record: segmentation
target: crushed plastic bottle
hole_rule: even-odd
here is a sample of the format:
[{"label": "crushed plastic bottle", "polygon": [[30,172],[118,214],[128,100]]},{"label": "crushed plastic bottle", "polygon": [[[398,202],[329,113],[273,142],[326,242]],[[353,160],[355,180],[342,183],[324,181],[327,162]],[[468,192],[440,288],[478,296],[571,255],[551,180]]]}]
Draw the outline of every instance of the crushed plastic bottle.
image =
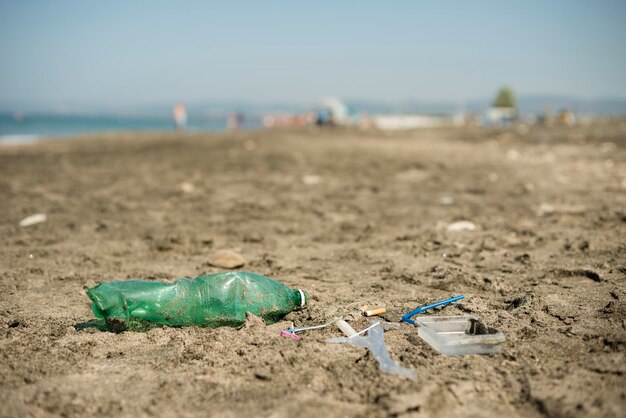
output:
[{"label": "crushed plastic bottle", "polygon": [[294,290],[281,283],[259,274],[247,272],[227,272],[200,276],[194,279],[182,278],[170,284],[160,282],[140,281],[135,280],[102,283],[88,290],[87,294],[93,302],[92,309],[97,318],[106,320],[107,328],[117,332],[127,329],[132,322],[140,323],[144,321],[172,326],[189,326],[193,325],[214,327],[227,326],[241,326],[245,321],[247,312],[262,318],[269,324],[276,322],[295,309],[304,307],[308,301],[308,295],[302,290]]}]

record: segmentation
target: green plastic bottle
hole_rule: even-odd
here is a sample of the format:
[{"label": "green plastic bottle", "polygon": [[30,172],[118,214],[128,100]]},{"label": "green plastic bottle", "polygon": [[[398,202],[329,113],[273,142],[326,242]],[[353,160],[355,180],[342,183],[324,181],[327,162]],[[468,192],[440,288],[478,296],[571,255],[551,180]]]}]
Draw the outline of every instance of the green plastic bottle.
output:
[{"label": "green plastic bottle", "polygon": [[308,301],[308,295],[303,290],[294,290],[283,284],[259,274],[247,272],[226,272],[199,276],[194,279],[182,278],[170,284],[160,282],[140,281],[134,280],[102,283],[88,290],[87,294],[93,302],[92,309],[96,317],[106,320],[108,329],[118,332],[128,328],[129,324],[146,321],[174,326],[189,326],[193,325],[214,327],[227,326],[239,326],[244,323],[247,311],[262,318],[269,324],[276,322],[295,309],[304,307]]}]

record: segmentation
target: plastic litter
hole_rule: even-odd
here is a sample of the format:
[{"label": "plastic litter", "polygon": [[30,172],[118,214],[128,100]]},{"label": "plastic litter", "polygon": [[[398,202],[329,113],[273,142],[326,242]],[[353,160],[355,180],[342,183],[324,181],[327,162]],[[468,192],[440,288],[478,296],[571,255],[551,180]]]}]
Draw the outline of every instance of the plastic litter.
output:
[{"label": "plastic litter", "polygon": [[304,307],[308,301],[308,296],[303,290],[292,289],[281,283],[259,274],[246,272],[227,272],[200,276],[193,279],[183,278],[170,283],[134,280],[102,283],[88,290],[87,294],[93,302],[92,309],[97,318],[105,319],[110,330],[118,332],[128,328],[130,324],[134,330],[145,330],[150,322],[174,326],[188,326],[192,325],[216,327],[225,326],[240,326],[245,322],[247,313],[263,318],[268,325],[276,322],[295,309]]},{"label": "plastic litter", "polygon": [[452,223],[447,226],[447,231],[452,232],[469,231],[473,231],[478,227],[473,222],[469,221],[459,221]]},{"label": "plastic litter", "polygon": [[464,298],[464,295],[460,295],[431,304],[419,307],[412,311],[402,316],[401,321],[403,321],[413,325],[416,325],[414,321],[410,319],[411,317],[424,312],[430,309],[437,307],[446,305],[455,302]]},{"label": "plastic litter", "polygon": [[[372,355],[377,362],[381,371],[387,373],[406,377],[412,379],[416,379],[416,374],[415,370],[411,370],[392,360],[390,355],[384,342],[384,332],[382,323],[377,320],[374,324],[350,337],[342,337],[325,340],[329,343],[347,343],[367,348],[369,349]],[[367,331],[367,336],[360,336]]]},{"label": "plastic litter", "polygon": [[[317,329],[321,329],[329,326],[341,320],[341,318],[336,318],[331,321],[327,323],[320,325],[307,327],[293,328],[286,330],[281,330],[280,335],[283,336],[290,336],[294,339],[298,339],[301,338],[294,333],[298,332],[312,330]],[[295,336],[298,338],[293,338],[293,336]]]},{"label": "plastic litter", "polygon": [[41,223],[46,222],[47,218],[47,215],[42,213],[38,213],[38,214],[31,215],[23,219],[19,222],[19,226],[22,227],[26,227],[37,224]]},{"label": "plastic litter", "polygon": [[501,332],[486,326],[476,316],[448,316],[446,317],[423,317],[416,319],[418,327],[418,335],[436,350],[442,354],[452,356],[456,355],[489,354],[499,351],[506,338]]},{"label": "plastic litter", "polygon": [[336,322],[337,327],[343,332],[346,337],[351,337],[357,335],[357,333],[345,320],[341,319]]},{"label": "plastic litter", "polygon": [[301,337],[293,332],[290,332],[286,330],[281,330],[280,332],[280,336],[287,336],[295,340],[299,340]]}]

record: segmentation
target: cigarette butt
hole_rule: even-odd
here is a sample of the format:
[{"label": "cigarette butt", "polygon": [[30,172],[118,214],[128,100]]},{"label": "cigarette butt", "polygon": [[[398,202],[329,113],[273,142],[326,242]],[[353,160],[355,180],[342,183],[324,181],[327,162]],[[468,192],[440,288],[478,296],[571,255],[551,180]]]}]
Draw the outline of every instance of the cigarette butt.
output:
[{"label": "cigarette butt", "polygon": [[370,309],[369,305],[364,305],[360,308],[363,313],[364,315],[366,311]]},{"label": "cigarette butt", "polygon": [[382,307],[383,308],[378,308],[367,310],[366,310],[364,314],[368,317],[372,316],[381,315],[386,313],[386,308]]}]

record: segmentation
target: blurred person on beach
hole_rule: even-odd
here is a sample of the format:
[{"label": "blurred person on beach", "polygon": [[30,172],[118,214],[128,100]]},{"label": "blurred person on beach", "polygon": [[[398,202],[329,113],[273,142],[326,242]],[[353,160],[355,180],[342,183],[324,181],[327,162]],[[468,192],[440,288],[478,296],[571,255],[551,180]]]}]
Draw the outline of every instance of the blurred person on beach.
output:
[{"label": "blurred person on beach", "polygon": [[235,131],[241,128],[241,126],[244,120],[244,115],[241,113],[236,113],[229,115],[227,118],[227,129],[230,131]]},{"label": "blurred person on beach", "polygon": [[172,113],[173,118],[176,131],[181,131],[185,130],[187,122],[187,113],[185,105],[181,101],[174,106]]}]

